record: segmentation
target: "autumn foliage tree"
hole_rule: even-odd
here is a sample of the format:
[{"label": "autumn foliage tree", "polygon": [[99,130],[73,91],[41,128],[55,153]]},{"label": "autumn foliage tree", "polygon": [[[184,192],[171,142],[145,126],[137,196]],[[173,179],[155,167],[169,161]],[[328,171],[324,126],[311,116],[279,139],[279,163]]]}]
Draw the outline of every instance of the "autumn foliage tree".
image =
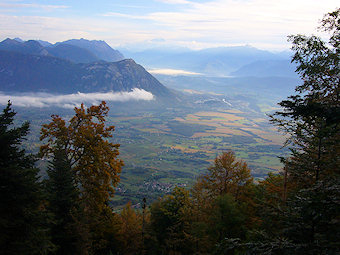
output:
[{"label": "autumn foliage tree", "polygon": [[228,193],[232,194],[236,200],[241,199],[245,195],[246,191],[249,186],[253,181],[251,174],[246,162],[241,160],[237,160],[234,151],[223,152],[223,153],[215,158],[214,164],[208,168],[208,172],[200,177],[199,180],[202,184],[204,188],[208,190],[211,195],[214,196],[222,195]]},{"label": "autumn foliage tree", "polygon": [[112,229],[108,227],[113,221],[112,211],[109,206],[109,201],[114,193],[114,188],[118,183],[120,179],[120,174],[123,163],[118,157],[119,153],[119,144],[114,144],[109,141],[114,130],[114,126],[106,126],[105,123],[109,109],[104,101],[100,105],[87,108],[82,104],[80,108],[75,108],[75,114],[68,122],[57,115],[52,115],[52,121],[48,124],[44,124],[41,130],[41,140],[45,140],[46,144],[42,145],[40,149],[40,156],[48,158],[57,154],[61,149],[65,153],[67,160],[71,166],[75,181],[80,193],[79,198],[82,209],[81,223],[87,226],[83,228],[90,231],[90,240],[92,240],[92,249],[98,252],[108,246],[107,237]]},{"label": "autumn foliage tree", "polygon": [[241,238],[245,237],[247,227],[252,221],[248,214],[252,213],[253,209],[253,202],[251,198],[251,193],[253,181],[250,170],[245,162],[236,158],[235,153],[231,151],[227,151],[217,156],[213,164],[209,167],[207,172],[199,176],[191,191],[192,196],[187,217],[189,217],[190,227],[187,234],[192,242],[195,252],[210,253],[213,251],[216,244],[226,238],[231,238],[236,237]]},{"label": "autumn foliage tree", "polygon": [[117,238],[119,245],[118,249],[120,254],[131,255],[141,253],[142,249],[143,249],[142,244],[142,215],[134,210],[129,202],[116,217],[118,229],[118,233]]},{"label": "autumn foliage tree", "polygon": [[81,185],[83,190],[83,198],[85,200],[102,204],[107,201],[114,192],[114,188],[120,180],[119,176],[123,162],[117,158],[119,154],[119,144],[113,144],[108,139],[112,137],[112,133],[114,130],[114,126],[105,127],[105,119],[109,110],[104,101],[100,105],[91,107],[85,110],[83,103],[80,108],[75,108],[75,115],[67,122],[57,115],[52,115],[52,121],[48,124],[44,124],[41,130],[41,140],[47,140],[46,144],[40,147],[41,156],[49,156],[55,153],[58,144],[61,144],[66,153],[78,181]]}]

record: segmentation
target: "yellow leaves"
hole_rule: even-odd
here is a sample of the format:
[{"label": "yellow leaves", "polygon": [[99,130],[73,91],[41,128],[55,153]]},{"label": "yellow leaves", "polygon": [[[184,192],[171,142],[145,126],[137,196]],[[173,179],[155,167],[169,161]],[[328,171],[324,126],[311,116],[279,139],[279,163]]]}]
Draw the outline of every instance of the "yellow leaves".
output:
[{"label": "yellow leaves", "polygon": [[259,185],[265,189],[268,194],[281,194],[283,190],[283,177],[284,176],[280,175],[269,174],[267,178],[262,181],[259,182]]},{"label": "yellow leaves", "polygon": [[104,101],[100,105],[87,108],[82,104],[79,108],[74,109],[75,115],[67,122],[57,115],[52,115],[52,121],[48,124],[42,125],[40,140],[47,140],[46,144],[41,146],[40,151],[42,157],[49,157],[55,150],[57,145],[61,146],[66,152],[78,182],[82,190],[82,198],[95,201],[99,204],[109,200],[114,191],[113,186],[117,185],[120,179],[121,168],[124,163],[116,157],[119,155],[119,144],[110,143],[107,139],[112,137],[112,133],[114,130],[114,126],[105,126],[105,118],[108,114],[109,108]]},{"label": "yellow leaves", "polygon": [[214,196],[229,193],[233,194],[235,196],[236,200],[240,194],[247,186],[253,182],[253,178],[251,177],[250,170],[245,162],[241,160],[236,160],[235,154],[231,151],[225,152],[215,158],[214,164],[208,169],[208,173],[200,177],[199,181],[201,186],[202,186],[210,192],[210,194]]},{"label": "yellow leaves", "polygon": [[142,242],[142,215],[136,213],[132,207],[130,201],[123,209],[117,217],[119,222],[119,229],[117,235],[117,237],[121,246],[120,249],[126,254],[137,254],[141,250]]}]

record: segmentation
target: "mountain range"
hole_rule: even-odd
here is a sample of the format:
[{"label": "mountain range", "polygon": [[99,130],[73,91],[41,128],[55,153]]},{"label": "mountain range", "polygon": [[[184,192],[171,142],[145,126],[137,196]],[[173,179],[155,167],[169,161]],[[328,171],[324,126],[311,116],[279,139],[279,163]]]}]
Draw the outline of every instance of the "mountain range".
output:
[{"label": "mountain range", "polygon": [[[171,49],[153,49],[136,52],[123,50],[125,55],[134,59],[125,59],[120,51],[113,49],[103,41],[91,41],[83,39],[74,39],[52,44],[48,42],[39,40],[30,40],[26,41],[16,38],[0,41],[0,91],[17,92],[42,92],[65,93],[88,92],[130,91],[136,87],[150,92],[157,97],[172,98],[174,93],[163,85],[134,60],[150,69],[157,68],[171,68],[192,71],[202,74],[201,78],[193,79],[169,78],[155,74],[165,85],[175,88],[180,87],[193,88],[202,83],[202,90],[211,88],[208,77],[232,77],[232,79],[214,80],[214,82],[218,81],[219,87],[223,87],[230,83],[246,85],[252,90],[267,90],[273,92],[273,88],[284,89],[288,88],[286,83],[296,83],[298,78],[295,72],[295,67],[289,60],[290,52],[273,53],[248,46],[213,48],[193,51],[185,48]],[[282,85],[280,81],[286,81]],[[255,81],[260,81],[257,85]]]},{"label": "mountain range", "polygon": [[23,42],[17,39],[6,39],[0,43],[0,90],[11,92],[40,92],[63,93],[89,92],[128,91],[137,88],[150,92],[154,95],[160,97],[169,97],[172,93],[140,65],[136,64],[132,59],[123,59],[123,55],[109,46],[104,41],[72,40],[50,46],[47,42],[42,42],[31,40]]},{"label": "mountain range", "polygon": [[15,52],[5,51],[0,51],[0,86],[2,91],[21,92],[40,92],[63,93],[88,92],[128,91],[130,91],[134,88],[139,88],[148,91],[157,96],[167,96],[171,92],[141,66],[137,64],[131,59],[127,59],[116,62],[109,62],[75,63],[62,59],[48,56],[32,55]]},{"label": "mountain range", "polygon": [[8,38],[1,42],[0,43],[0,50],[20,52],[20,53],[38,55],[56,57],[69,60],[76,63],[88,63],[103,60],[101,61],[114,62],[119,61],[124,59],[124,56],[118,51],[111,48],[106,42],[102,41],[97,41],[95,40],[91,41],[83,39],[74,39],[54,44],[49,43],[49,42],[33,40],[23,41],[19,38],[11,39]]},{"label": "mountain range", "polygon": [[152,69],[168,68],[189,71],[212,77],[221,76],[240,76],[267,77],[271,76],[284,77],[296,77],[295,71],[295,66],[290,62],[291,52],[281,52],[275,53],[268,51],[259,49],[249,46],[236,46],[234,47],[225,47],[211,48],[199,50],[192,50],[185,48],[157,48],[138,51],[133,51],[122,48],[120,50],[125,55],[133,59],[147,68]]}]

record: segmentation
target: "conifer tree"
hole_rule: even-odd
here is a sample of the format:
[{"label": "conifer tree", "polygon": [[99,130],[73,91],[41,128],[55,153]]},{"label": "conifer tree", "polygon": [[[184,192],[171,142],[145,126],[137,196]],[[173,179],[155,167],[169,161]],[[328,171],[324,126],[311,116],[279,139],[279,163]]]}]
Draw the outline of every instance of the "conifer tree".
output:
[{"label": "conifer tree", "polygon": [[80,236],[75,225],[77,220],[74,217],[78,217],[77,213],[79,209],[79,202],[78,191],[70,163],[65,152],[66,151],[59,147],[54,152],[53,160],[50,164],[48,171],[47,170],[49,179],[46,181],[45,185],[47,193],[48,207],[49,211],[52,212],[54,219],[51,230],[52,240],[57,247],[57,254],[74,254],[78,253],[77,246],[78,240]]},{"label": "conifer tree", "polygon": [[291,145],[292,156],[286,162],[286,166],[290,177],[299,183],[299,187],[308,187],[312,184],[318,181],[326,178],[334,174],[339,175],[340,156],[338,156],[340,152],[340,48],[340,24],[339,20],[340,12],[340,8],[335,11],[326,15],[322,21],[321,29],[331,33],[328,43],[318,37],[314,36],[309,37],[301,35],[291,36],[289,37],[293,44],[292,48],[295,52],[292,62],[297,63],[297,71],[303,80],[303,84],[295,88],[298,93],[279,103],[283,110],[277,112],[272,116],[271,121],[290,137],[286,142]]},{"label": "conifer tree", "polygon": [[53,246],[49,239],[49,235],[47,225],[47,219],[44,214],[43,207],[42,187],[38,177],[38,169],[34,168],[35,159],[31,156],[25,155],[25,150],[20,148],[21,144],[29,130],[29,124],[27,121],[19,127],[12,127],[16,113],[11,109],[11,104],[9,101],[7,106],[0,115],[0,213],[0,254],[46,254],[53,250]]},{"label": "conifer tree", "polygon": [[339,204],[340,194],[340,77],[340,9],[327,14],[322,21],[321,29],[331,34],[327,42],[316,36],[307,37],[302,35],[290,36],[295,54],[292,61],[297,64],[297,70],[304,83],[296,88],[297,94],[279,103],[283,110],[275,113],[270,120],[289,136],[287,143],[292,145],[291,150],[291,157],[285,160],[285,169],[287,173],[287,180],[294,186],[293,194],[287,201],[284,218],[285,226],[283,233],[285,238],[290,238],[291,248],[295,254],[335,254],[339,252],[340,242]]}]

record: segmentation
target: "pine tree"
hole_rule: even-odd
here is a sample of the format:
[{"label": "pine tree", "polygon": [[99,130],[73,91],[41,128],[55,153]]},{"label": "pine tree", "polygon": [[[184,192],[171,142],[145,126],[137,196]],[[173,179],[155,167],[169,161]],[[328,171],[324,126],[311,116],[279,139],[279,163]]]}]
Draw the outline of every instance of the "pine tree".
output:
[{"label": "pine tree", "polygon": [[72,171],[70,163],[64,150],[60,147],[55,150],[53,160],[50,164],[48,171],[47,170],[49,179],[46,181],[45,185],[47,193],[48,207],[49,210],[53,215],[54,220],[52,226],[51,233],[53,242],[57,247],[57,254],[77,254],[77,245],[80,235],[77,231],[75,217],[78,217],[77,213],[79,209],[78,192],[73,172]]},{"label": "pine tree", "polygon": [[29,123],[25,122],[21,127],[11,128],[16,114],[11,108],[11,103],[9,102],[0,117],[0,213],[0,254],[46,254],[52,250],[53,246],[49,240],[48,236],[47,219],[44,214],[43,207],[43,201],[41,185],[38,179],[38,169],[34,168],[35,161],[33,157],[25,155],[25,150],[19,148],[29,130]]},{"label": "pine tree", "polygon": [[331,34],[328,43],[315,36],[310,37],[299,35],[289,37],[293,44],[292,50],[296,51],[292,61],[297,63],[297,71],[303,80],[303,84],[295,89],[298,93],[279,103],[283,110],[275,113],[270,120],[291,137],[286,143],[291,145],[291,156],[285,160],[285,169],[287,173],[287,179],[294,188],[292,196],[288,199],[284,215],[285,228],[283,229],[284,237],[290,239],[294,254],[337,254],[340,250],[340,228],[339,215],[340,207],[339,202],[340,194],[340,79],[340,9],[327,14],[322,21],[321,29]]},{"label": "pine tree", "polygon": [[312,184],[318,181],[326,178],[334,174],[339,175],[340,171],[339,167],[340,163],[340,74],[340,24],[339,20],[340,12],[340,8],[334,12],[327,14],[323,20],[321,29],[331,33],[328,43],[315,36],[310,37],[299,35],[289,37],[293,44],[292,49],[296,52],[292,60],[297,64],[297,71],[303,80],[303,84],[295,88],[298,93],[279,103],[283,110],[277,112],[272,116],[271,121],[290,137],[286,142],[291,145],[292,156],[286,162],[286,166],[290,176],[299,184],[299,188],[303,186],[308,187]]}]

